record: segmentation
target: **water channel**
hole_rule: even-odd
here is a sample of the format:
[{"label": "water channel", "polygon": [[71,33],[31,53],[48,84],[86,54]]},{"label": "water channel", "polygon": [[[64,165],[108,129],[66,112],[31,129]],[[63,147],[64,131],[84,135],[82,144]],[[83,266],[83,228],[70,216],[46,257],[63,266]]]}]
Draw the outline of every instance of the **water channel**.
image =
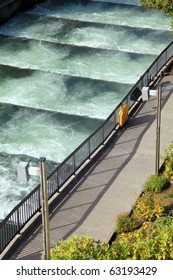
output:
[{"label": "water channel", "polygon": [[139,77],[148,67],[156,57],[172,40],[172,36],[170,32],[170,19],[161,13],[155,11],[151,12],[139,5],[139,0],[119,0],[89,1],[85,4],[78,1],[67,1],[47,0],[35,6],[27,12],[19,13],[0,27],[0,161],[0,219],[4,218],[9,212],[38,182],[38,178],[33,178],[25,185],[17,181],[16,165],[22,160],[27,160],[33,165],[37,165],[40,156],[45,156],[48,161],[48,172],[64,159],[102,123],[126,94]]}]

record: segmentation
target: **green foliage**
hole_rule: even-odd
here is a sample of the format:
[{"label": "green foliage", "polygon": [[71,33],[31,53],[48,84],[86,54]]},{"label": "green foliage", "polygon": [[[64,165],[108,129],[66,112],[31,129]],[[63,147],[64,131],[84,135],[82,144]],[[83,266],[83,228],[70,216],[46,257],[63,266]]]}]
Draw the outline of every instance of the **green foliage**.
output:
[{"label": "green foliage", "polygon": [[173,260],[173,217],[162,217],[153,222],[144,222],[141,228],[134,231],[135,232],[124,233],[120,234],[118,239],[117,239],[110,245],[107,243],[101,244],[101,242],[95,240],[91,237],[87,236],[75,236],[67,241],[62,241],[51,250],[51,259],[54,260],[130,260]]},{"label": "green foliage", "polygon": [[165,209],[161,204],[159,200],[155,197],[154,197],[152,193],[148,192],[147,192],[140,197],[139,197],[136,203],[133,208],[133,214],[137,217],[141,219],[143,221],[153,221],[158,218],[164,215],[165,211]]},{"label": "green foliage", "polygon": [[156,175],[152,175],[145,184],[143,191],[145,192],[148,191],[152,191],[156,193],[158,193],[162,191],[167,185],[167,178],[165,176],[161,175],[160,176]]},{"label": "green foliage", "polygon": [[173,175],[173,144],[170,145],[170,146],[165,149],[163,157],[165,166],[165,175],[169,180]]},{"label": "green foliage", "polygon": [[51,251],[51,259],[54,260],[98,260],[107,259],[108,255],[109,245],[108,243],[103,243],[102,245],[101,241],[97,241],[93,238],[89,236],[78,236],[74,235],[72,238],[66,241],[59,241],[59,242]]},{"label": "green foliage", "polygon": [[151,9],[157,9],[162,11],[166,13],[167,14],[172,14],[173,12],[173,4],[172,0],[163,0],[165,1],[161,0],[141,0],[141,5],[145,7],[147,7]]},{"label": "green foliage", "polygon": [[137,219],[136,217],[130,216],[128,215],[130,214],[123,214],[119,216],[116,223],[116,233],[128,232],[133,231],[141,226],[141,220]]},{"label": "green foliage", "polygon": [[169,196],[172,198],[173,198],[173,194],[172,192]]},{"label": "green foliage", "polygon": [[126,259],[139,260],[165,260],[173,259],[173,217],[162,217],[157,220],[153,223],[149,222],[145,222],[141,228],[133,232],[126,234],[123,233],[118,240],[113,242],[110,251],[113,253],[109,255],[111,259],[121,259],[128,260]]},{"label": "green foliage", "polygon": [[[173,260],[173,216],[165,216],[166,208],[159,198],[162,194],[156,194],[163,191],[167,182],[167,178],[164,176],[158,176],[152,175],[146,183],[144,187],[144,191],[141,197],[138,198],[133,208],[133,212],[131,216],[127,214],[123,214],[118,217],[116,225],[116,231],[117,237],[114,242],[110,245],[107,242],[103,243],[99,240],[98,241],[89,236],[74,236],[70,239],[66,241],[60,241],[51,251],[51,259],[54,260],[129,260],[151,260]],[[165,150],[164,156],[165,168],[167,177],[173,176],[173,144]],[[169,191],[169,197],[173,197],[173,193]]]},{"label": "green foliage", "polygon": [[164,160],[171,162],[173,162],[173,144],[172,144],[166,148],[164,152]]}]

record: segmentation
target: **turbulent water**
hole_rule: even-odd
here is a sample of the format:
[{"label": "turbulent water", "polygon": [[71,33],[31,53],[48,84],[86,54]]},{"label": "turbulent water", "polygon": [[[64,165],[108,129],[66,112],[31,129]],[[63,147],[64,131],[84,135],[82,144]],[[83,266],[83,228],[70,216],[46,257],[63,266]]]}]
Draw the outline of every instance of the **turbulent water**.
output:
[{"label": "turbulent water", "polygon": [[0,27],[0,166],[0,218],[4,218],[8,213],[37,183],[39,178],[33,178],[25,185],[17,181],[16,166],[22,160],[30,161],[32,165],[38,165],[39,156],[45,156],[48,161],[48,173],[67,156],[101,124],[125,95],[136,81],[138,76],[144,72],[157,56],[172,40],[170,32],[170,19],[159,12],[152,11],[142,8],[137,0],[119,0],[89,1],[83,4],[78,1],[65,1],[49,0],[41,3],[25,13],[20,13]]}]

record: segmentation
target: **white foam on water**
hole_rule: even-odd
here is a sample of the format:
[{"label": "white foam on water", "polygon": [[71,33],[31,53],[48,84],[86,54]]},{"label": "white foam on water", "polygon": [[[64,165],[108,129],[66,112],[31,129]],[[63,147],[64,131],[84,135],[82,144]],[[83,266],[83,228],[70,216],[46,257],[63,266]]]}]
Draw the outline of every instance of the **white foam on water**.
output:
[{"label": "white foam on water", "polygon": [[126,52],[133,52],[147,54],[158,54],[165,48],[165,42],[171,42],[173,36],[168,32],[157,30],[150,30],[122,27],[123,26],[96,25],[92,23],[81,23],[71,20],[57,20],[49,18],[49,20],[45,17],[27,16],[22,14],[7,23],[4,27],[0,27],[0,34],[22,38],[22,37],[30,39],[43,40],[50,42],[56,42],[78,46],[86,46],[90,47],[114,50],[118,50]]},{"label": "white foam on water", "polygon": [[[171,20],[170,17],[166,16],[161,12],[155,10],[149,11],[148,9],[140,7],[140,11],[134,2],[134,7],[127,6],[117,6],[117,5],[109,7],[109,5],[105,6],[105,4],[98,1],[92,1],[85,5],[73,3],[69,3],[65,5],[58,5],[56,1],[55,4],[52,0],[48,5],[46,2],[34,7],[34,9],[30,10],[29,13],[33,14],[51,16],[61,18],[67,18],[77,20],[81,20],[85,21],[112,24],[129,26],[166,30],[170,30],[170,24]],[[130,1],[130,5],[134,1]]]},{"label": "white foam on water", "polygon": [[[70,86],[67,78],[46,72],[35,71],[31,74],[29,71],[28,75],[13,77],[9,79],[1,78],[0,92],[1,90],[0,101],[2,103],[8,103],[23,106],[47,110],[73,115],[86,116],[99,119],[106,119],[110,113],[121,100],[122,99],[121,84],[119,89],[109,89],[106,90],[106,85],[103,90],[99,88],[94,87],[94,82],[91,83],[78,79],[74,82],[72,81]],[[125,92],[124,90],[124,95],[130,88],[128,84]],[[13,72],[18,71],[14,69]]]},{"label": "white foam on water", "polygon": [[[71,31],[67,37],[62,40],[65,43],[72,44],[80,46],[87,46],[91,47],[108,49],[117,50],[125,52],[132,52],[147,54],[159,54],[163,50],[165,46],[165,42],[159,42],[157,46],[153,44],[154,38],[154,34],[151,34],[152,38],[148,36],[149,38],[142,36],[142,29],[141,31],[141,35],[139,39],[139,35],[134,33],[127,30],[123,30],[118,28],[116,30],[113,28],[106,28],[102,27],[102,28],[85,27],[83,28],[79,28]],[[171,37],[170,40],[171,42]]]},{"label": "white foam on water", "polygon": [[81,142],[85,140],[92,131],[92,125],[91,130],[87,127],[79,127],[79,120],[71,121],[70,120],[66,121],[61,119],[54,113],[40,113],[33,110],[25,109],[21,109],[16,111],[8,122],[1,125],[0,130],[1,139],[0,146],[0,152],[4,152],[8,154],[22,154],[34,157],[35,158],[39,158],[42,156],[46,156],[47,159],[57,162],[60,162],[74,150]]},{"label": "white foam on water", "polygon": [[[139,1],[122,0],[103,2],[115,2],[119,4],[127,4],[127,6],[119,5],[110,5],[96,1],[85,5],[77,4],[57,5],[58,1],[49,1],[41,3],[23,15],[27,18],[20,27],[14,19],[0,27],[0,33],[12,36],[34,38],[38,40],[10,39],[1,38],[0,53],[0,63],[6,65],[28,69],[34,69],[43,71],[31,71],[30,75],[17,76],[9,75],[6,80],[2,74],[0,88],[1,93],[0,102],[9,103],[55,111],[60,111],[64,114],[57,114],[53,112],[37,111],[33,109],[18,108],[0,112],[1,116],[0,136],[0,218],[4,218],[7,214],[37,183],[35,177],[26,185],[20,184],[17,180],[16,167],[21,155],[37,158],[44,156],[49,160],[60,162],[67,156],[101,123],[93,118],[106,118],[111,112],[113,106],[126,94],[117,90],[103,91],[103,95],[95,94],[91,90],[90,86],[82,87],[80,83],[70,95],[62,77],[58,79],[56,73],[79,76],[128,84],[133,84],[139,75],[143,73],[153,61],[154,56],[144,55],[133,55],[132,52],[158,54],[169,42],[161,40],[153,43],[150,36],[146,38],[145,36],[138,38],[136,32],[120,31],[110,26],[104,29],[93,27],[73,28],[65,34],[61,31],[66,27],[63,22],[55,25],[55,20],[45,21],[40,17],[38,21],[28,22],[27,15],[42,15],[54,18],[64,18],[96,23],[165,30],[170,30],[170,18],[156,11],[150,11],[138,7]],[[60,41],[69,44],[86,45],[97,49],[76,48],[43,42],[43,39],[49,41]],[[96,48],[110,48],[123,51],[119,52],[100,51]],[[91,120],[84,118],[71,116],[75,113],[79,115],[92,116]]]},{"label": "white foam on water", "polygon": [[0,153],[0,218],[2,219],[6,217],[7,215],[16,205],[18,203],[39,183],[39,178],[31,176],[33,177],[25,184],[20,183],[17,179],[17,165],[19,162],[19,158],[17,157],[12,156],[8,155],[1,155]]},{"label": "white foam on water", "polygon": [[[37,112],[29,109],[21,108],[12,112],[9,109],[9,115],[8,120],[1,123],[0,130],[1,139],[0,144],[0,219],[4,218],[14,206],[30,192],[39,182],[39,178],[33,177],[25,184],[18,182],[17,175],[17,164],[21,161],[20,158],[23,155],[37,159],[43,156],[49,161],[57,162],[57,164],[61,162],[80,144],[97,128],[97,121],[94,126],[94,119],[91,124],[84,119],[82,125],[79,119],[73,119],[69,117],[67,119],[54,113]],[[5,113],[1,109],[1,119]]]},{"label": "white foam on water", "polygon": [[61,48],[56,45],[48,44],[44,42],[32,41],[26,41],[27,49],[23,48],[19,41],[15,39],[11,43],[7,40],[0,49],[1,64],[13,66],[28,69],[34,69],[53,72],[51,73],[58,73],[96,79],[111,81],[121,83],[126,83],[130,84],[136,82],[136,77],[144,72],[154,60],[155,56],[142,55],[134,56],[130,54],[122,52],[115,52],[103,51],[99,52],[98,50],[78,48],[62,47]]}]

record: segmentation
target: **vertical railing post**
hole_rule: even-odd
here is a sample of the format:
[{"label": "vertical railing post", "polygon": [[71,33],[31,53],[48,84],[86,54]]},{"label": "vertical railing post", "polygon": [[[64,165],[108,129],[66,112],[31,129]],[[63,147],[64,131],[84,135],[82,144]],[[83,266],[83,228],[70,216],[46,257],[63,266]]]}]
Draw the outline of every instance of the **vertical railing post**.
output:
[{"label": "vertical railing post", "polygon": [[21,208],[17,208],[17,226],[19,234],[20,232],[20,224],[19,219],[20,221],[19,216],[19,209]]},{"label": "vertical railing post", "polygon": [[58,193],[60,188],[59,174],[59,169],[57,169],[56,174],[57,190]]},{"label": "vertical railing post", "polygon": [[43,259],[45,260],[49,260],[50,258],[50,241],[49,224],[49,220],[48,201],[48,196],[47,185],[46,166],[46,158],[42,157],[40,159],[40,182],[41,198],[42,204],[41,202],[42,208],[42,216],[43,234],[43,250],[44,248],[43,255]]},{"label": "vertical railing post", "polygon": [[104,142],[104,124],[102,127],[102,133],[103,141],[101,142]]},{"label": "vertical railing post", "polygon": [[116,125],[117,116],[116,118],[116,110],[114,110],[114,129]]},{"label": "vertical railing post", "polygon": [[90,159],[91,153],[91,145],[90,138],[88,142],[89,155],[89,159]]},{"label": "vertical railing post", "polygon": [[76,170],[76,163],[75,152],[73,155],[73,168],[74,166],[73,172],[75,176]]}]

